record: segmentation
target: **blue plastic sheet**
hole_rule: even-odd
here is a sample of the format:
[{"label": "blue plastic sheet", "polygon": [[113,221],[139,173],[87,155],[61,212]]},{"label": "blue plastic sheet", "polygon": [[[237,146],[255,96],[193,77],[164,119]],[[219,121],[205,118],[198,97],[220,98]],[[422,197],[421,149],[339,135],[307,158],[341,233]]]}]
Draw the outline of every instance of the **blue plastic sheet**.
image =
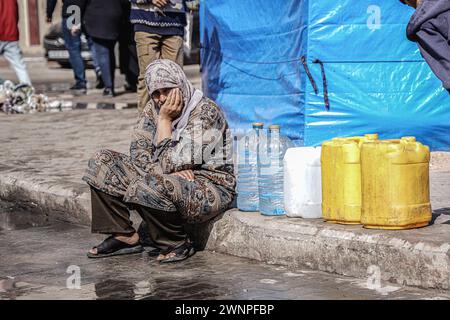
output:
[{"label": "blue plastic sheet", "polygon": [[[435,150],[450,150],[450,98],[421,56],[416,44],[406,40],[406,27],[413,10],[397,1],[375,0],[360,0],[322,1],[304,0],[291,1],[279,0],[227,1],[209,0],[201,3],[202,74],[205,93],[223,107],[233,130],[238,135],[248,130],[253,122],[263,122],[267,125],[280,123],[283,132],[299,144],[316,145],[337,136],[350,136],[368,133],[379,133],[382,138],[396,138],[411,134]],[[325,101],[326,90],[328,94],[329,106]],[[305,65],[310,73],[308,77]]]}]

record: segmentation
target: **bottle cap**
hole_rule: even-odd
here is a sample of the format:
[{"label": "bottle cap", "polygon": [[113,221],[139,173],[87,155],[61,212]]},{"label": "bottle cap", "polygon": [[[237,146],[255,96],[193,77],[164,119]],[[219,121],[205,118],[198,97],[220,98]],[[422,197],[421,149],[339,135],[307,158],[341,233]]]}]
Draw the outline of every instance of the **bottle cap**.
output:
[{"label": "bottle cap", "polygon": [[365,138],[366,138],[370,140],[378,140],[379,136],[378,134],[365,134]]},{"label": "bottle cap", "polygon": [[270,125],[269,128],[269,130],[280,130],[281,126],[279,125]]},{"label": "bottle cap", "polygon": [[262,122],[255,122],[257,123],[253,123],[252,125],[254,129],[258,128],[261,129],[265,126],[264,125]]},{"label": "bottle cap", "polygon": [[402,137],[401,139],[402,141],[411,142],[416,142],[416,138],[411,136],[406,136],[408,137]]}]

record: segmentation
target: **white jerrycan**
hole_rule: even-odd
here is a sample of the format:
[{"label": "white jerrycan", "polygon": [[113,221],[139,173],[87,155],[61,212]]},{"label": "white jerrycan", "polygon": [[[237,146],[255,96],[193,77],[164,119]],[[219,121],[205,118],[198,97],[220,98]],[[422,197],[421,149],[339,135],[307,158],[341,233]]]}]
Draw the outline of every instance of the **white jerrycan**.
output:
[{"label": "white jerrycan", "polygon": [[322,218],[322,199],[321,176],[321,147],[300,147],[288,149],[284,159],[284,204],[287,217],[315,218]]}]

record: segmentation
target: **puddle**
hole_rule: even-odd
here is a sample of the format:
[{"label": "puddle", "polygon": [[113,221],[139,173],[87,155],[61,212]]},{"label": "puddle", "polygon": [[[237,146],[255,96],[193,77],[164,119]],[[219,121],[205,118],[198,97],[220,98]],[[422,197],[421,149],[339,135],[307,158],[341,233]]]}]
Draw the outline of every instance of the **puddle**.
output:
[{"label": "puddle", "polygon": [[208,281],[204,281],[201,279],[196,280],[190,279],[183,279],[179,278],[175,281],[168,273],[166,277],[152,279],[154,280],[150,282],[150,286],[139,288],[138,292],[142,292],[143,290],[147,290],[147,294],[141,295],[141,299],[145,300],[164,299],[184,300],[189,299],[203,300],[208,299],[216,299],[216,297],[220,297],[227,296],[235,290],[229,286],[217,285]]},{"label": "puddle", "polygon": [[27,208],[11,202],[0,201],[0,230],[10,231],[15,230],[19,230],[49,225],[50,223],[49,217],[33,208]]},{"label": "puddle", "polygon": [[0,300],[14,300],[22,296],[30,293],[34,289],[29,284],[21,282],[17,282],[13,277],[7,277],[5,278],[0,278]]},{"label": "puddle", "polygon": [[141,299],[152,293],[155,289],[155,284],[151,281],[147,280],[136,283],[132,283],[128,281],[119,279],[108,279],[95,284],[95,292],[98,300],[122,300],[137,299]]}]

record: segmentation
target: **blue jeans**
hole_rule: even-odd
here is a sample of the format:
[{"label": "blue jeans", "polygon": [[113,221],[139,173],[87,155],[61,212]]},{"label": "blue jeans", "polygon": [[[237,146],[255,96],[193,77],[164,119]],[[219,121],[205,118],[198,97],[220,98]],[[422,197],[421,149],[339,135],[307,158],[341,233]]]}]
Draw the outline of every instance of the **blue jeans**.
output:
[{"label": "blue jeans", "polygon": [[116,64],[115,54],[114,50],[116,42],[116,40],[108,40],[104,39],[92,38],[94,44],[93,48],[95,49],[97,59],[101,72],[103,81],[105,85],[105,88],[109,88],[114,89],[114,84]]},{"label": "blue jeans", "polygon": [[[73,70],[77,86],[86,87],[86,83],[85,68],[83,59],[81,54],[82,50],[81,31],[73,36],[70,30],[67,26],[67,19],[63,19],[62,24],[63,36],[65,43],[66,48],[69,53],[69,60]],[[87,36],[88,45],[92,55],[92,59],[97,75],[100,70],[99,64],[96,55],[95,49],[91,38]]]},{"label": "blue jeans", "polygon": [[4,55],[4,56],[9,62],[12,67],[15,71],[20,83],[23,84],[31,84],[31,82],[27,70],[26,66],[23,60],[22,53],[18,41],[0,41],[0,55]]},{"label": "blue jeans", "polygon": [[84,62],[81,53],[82,50],[81,33],[77,33],[76,35],[72,35],[71,31],[67,25],[67,19],[63,19],[62,22],[63,37],[65,42],[65,46],[69,53],[69,60],[73,70],[76,83],[77,86],[86,88],[87,81],[86,80]]},{"label": "blue jeans", "polygon": [[87,35],[86,36],[88,43],[89,48],[91,52],[92,62],[95,69],[96,74],[98,75],[101,70],[100,67],[98,60],[97,55],[92,38]]}]

